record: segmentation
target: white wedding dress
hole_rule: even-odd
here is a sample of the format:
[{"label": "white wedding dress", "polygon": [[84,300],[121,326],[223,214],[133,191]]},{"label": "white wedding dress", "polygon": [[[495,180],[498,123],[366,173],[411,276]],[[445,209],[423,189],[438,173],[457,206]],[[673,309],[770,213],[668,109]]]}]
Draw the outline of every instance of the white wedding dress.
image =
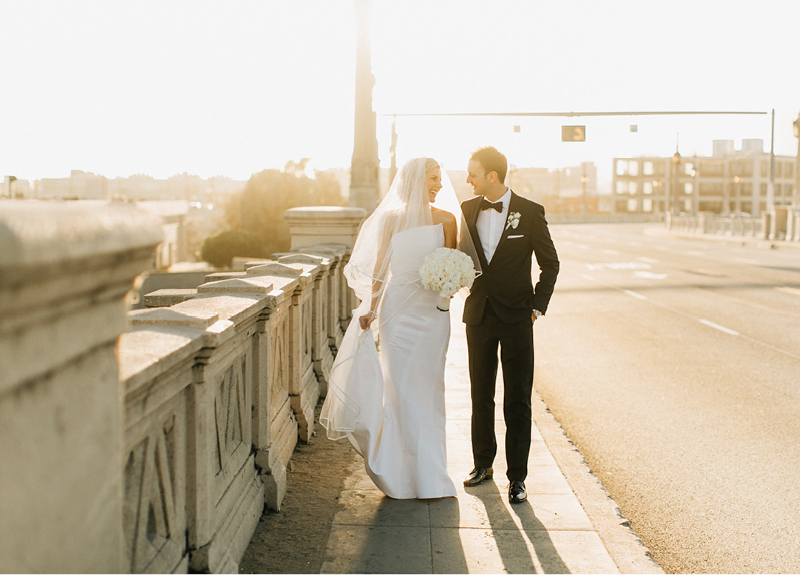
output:
[{"label": "white wedding dress", "polygon": [[[450,332],[450,314],[437,310],[439,293],[422,288],[418,271],[425,257],[436,249],[445,246],[442,225],[428,225],[397,233],[392,239],[392,253],[387,284],[378,311],[381,352],[379,358],[371,332],[362,332],[355,317],[351,323],[339,353],[350,353],[337,361],[332,372],[331,387],[320,419],[332,438],[347,436],[365,462],[366,471],[379,489],[392,498],[403,499],[417,498],[424,499],[456,496],[456,488],[447,473],[445,431],[444,374]],[[336,413],[349,415],[336,421]]]}]

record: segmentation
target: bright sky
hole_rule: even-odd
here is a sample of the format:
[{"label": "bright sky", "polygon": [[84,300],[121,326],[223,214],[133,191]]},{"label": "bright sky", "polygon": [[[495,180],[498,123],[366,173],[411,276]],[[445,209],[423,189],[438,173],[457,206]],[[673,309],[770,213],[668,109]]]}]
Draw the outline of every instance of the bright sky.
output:
[{"label": "bright sky", "polygon": [[[0,0],[0,111],[0,174],[31,180],[44,177],[66,177],[73,168],[113,177],[145,172],[161,179],[182,172],[247,179],[253,172],[309,156],[316,168],[349,167],[353,146],[355,27],[353,0],[158,1],[112,2],[105,0]],[[791,127],[800,110],[800,3],[796,0],[720,1],[686,0],[654,1],[426,0],[373,0],[371,25],[375,104],[381,164],[388,167],[392,113],[466,112],[692,110],[775,111],[775,149],[778,154],[795,156],[798,147]],[[540,119],[536,118],[397,118],[399,161],[422,154],[436,157],[449,169],[464,169],[472,148],[495,144],[518,167],[562,167],[594,160],[603,176],[610,177],[612,156],[672,155],[679,132],[682,155],[709,155],[713,139],[763,138],[769,150],[770,116]],[[586,124],[586,143],[560,143],[561,124]]]}]

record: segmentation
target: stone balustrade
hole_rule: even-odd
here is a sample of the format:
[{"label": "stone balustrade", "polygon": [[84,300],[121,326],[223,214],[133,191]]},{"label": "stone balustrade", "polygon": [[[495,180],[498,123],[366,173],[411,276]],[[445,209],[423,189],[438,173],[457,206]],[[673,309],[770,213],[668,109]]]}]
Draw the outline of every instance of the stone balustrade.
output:
[{"label": "stone balustrade", "polygon": [[[320,245],[304,245],[268,260],[247,262],[244,271],[212,273],[196,290],[164,290],[142,296],[147,309],[124,312],[124,298],[138,273],[152,266],[154,247],[161,241],[158,224],[140,211],[107,208],[100,213],[55,213],[66,207],[53,204],[43,216],[59,221],[59,226],[42,225],[42,206],[26,203],[0,215],[0,448],[0,571],[234,572],[265,507],[278,510],[286,491],[286,468],[297,442],[311,440],[316,402],[325,394],[335,353],[357,303],[342,274],[356,230],[365,213],[346,209],[335,219],[335,209],[321,209],[323,221],[347,228],[342,237],[329,234]],[[302,225],[314,228],[314,216],[305,208]],[[37,237],[50,232],[47,242]]]}]

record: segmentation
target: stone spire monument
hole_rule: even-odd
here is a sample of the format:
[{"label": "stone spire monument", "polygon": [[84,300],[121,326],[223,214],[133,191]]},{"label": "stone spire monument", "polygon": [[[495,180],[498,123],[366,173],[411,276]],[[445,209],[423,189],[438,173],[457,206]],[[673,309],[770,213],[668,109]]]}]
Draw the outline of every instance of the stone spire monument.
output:
[{"label": "stone spire monument", "polygon": [[372,90],[376,80],[371,71],[369,20],[371,5],[371,0],[354,0],[357,25],[356,78],[354,148],[351,167],[351,179],[349,201],[349,206],[363,208],[370,214],[380,201],[379,184],[379,168],[378,147],[376,135],[376,115],[372,108]]}]

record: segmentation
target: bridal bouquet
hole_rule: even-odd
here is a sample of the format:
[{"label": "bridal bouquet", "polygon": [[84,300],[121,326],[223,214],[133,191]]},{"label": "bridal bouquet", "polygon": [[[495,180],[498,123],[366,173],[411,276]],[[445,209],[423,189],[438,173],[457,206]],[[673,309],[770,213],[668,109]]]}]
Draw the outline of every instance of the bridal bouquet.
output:
[{"label": "bridal bouquet", "polygon": [[438,248],[427,256],[425,258],[419,272],[422,283],[425,288],[432,291],[438,291],[441,299],[440,304],[436,307],[441,311],[449,311],[450,298],[463,287],[471,287],[476,275],[472,259],[464,253],[455,249],[447,248]]}]

